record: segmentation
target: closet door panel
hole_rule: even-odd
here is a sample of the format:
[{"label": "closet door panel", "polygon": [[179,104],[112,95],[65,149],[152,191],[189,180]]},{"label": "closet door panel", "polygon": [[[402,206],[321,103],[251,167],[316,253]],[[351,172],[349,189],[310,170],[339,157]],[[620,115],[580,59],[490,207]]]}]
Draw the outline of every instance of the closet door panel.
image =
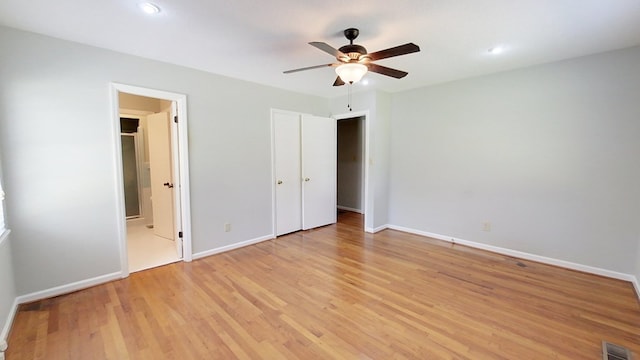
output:
[{"label": "closet door panel", "polygon": [[303,115],[301,125],[302,141],[301,145],[302,153],[302,229],[309,229],[329,224],[336,223],[336,212],[337,145],[336,128],[337,123],[335,119]]},{"label": "closet door panel", "polygon": [[273,112],[274,162],[275,183],[276,230],[276,236],[300,230],[302,225],[301,214],[301,189],[300,138],[300,118],[299,114]]}]

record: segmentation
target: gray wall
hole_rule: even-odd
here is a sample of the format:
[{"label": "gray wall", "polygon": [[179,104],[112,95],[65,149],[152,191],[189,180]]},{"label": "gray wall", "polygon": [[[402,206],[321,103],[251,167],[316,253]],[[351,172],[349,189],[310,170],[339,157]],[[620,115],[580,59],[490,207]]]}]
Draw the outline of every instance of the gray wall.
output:
[{"label": "gray wall", "polygon": [[354,118],[341,120],[337,122],[337,144],[338,148],[337,171],[337,205],[359,211],[363,211],[363,164],[364,124],[363,116]]},{"label": "gray wall", "polygon": [[374,171],[376,180],[375,189],[375,198],[376,210],[374,216],[374,228],[384,227],[389,224],[388,212],[390,196],[389,192],[390,180],[390,130],[392,121],[391,106],[391,95],[383,92],[376,92],[376,117],[374,138],[376,145],[373,151],[376,157]]},{"label": "gray wall", "polygon": [[[186,94],[188,98],[192,231],[194,253],[269,235],[272,231],[271,202],[270,115],[271,107],[321,115],[328,113],[327,99],[293,93],[198,71],[11,29],[0,27],[0,128],[6,192],[12,194],[7,199],[7,212],[11,215],[12,246],[17,293],[21,295],[120,271],[116,210],[116,178],[110,92],[110,81]],[[232,222],[232,232],[224,233],[224,222]]]},{"label": "gray wall", "polygon": [[[391,128],[391,176],[389,218],[391,224],[554,258],[629,274],[637,274],[640,203],[640,168],[637,163],[640,149],[640,47],[622,50],[394,94]],[[491,222],[491,232],[482,231],[483,222]]]},{"label": "gray wall", "polygon": [[11,247],[10,243],[11,239],[10,233],[4,240],[0,240],[0,341],[5,340],[9,329],[4,329],[8,324],[6,323],[14,302],[17,295],[14,282],[14,277],[12,260],[11,255]]}]

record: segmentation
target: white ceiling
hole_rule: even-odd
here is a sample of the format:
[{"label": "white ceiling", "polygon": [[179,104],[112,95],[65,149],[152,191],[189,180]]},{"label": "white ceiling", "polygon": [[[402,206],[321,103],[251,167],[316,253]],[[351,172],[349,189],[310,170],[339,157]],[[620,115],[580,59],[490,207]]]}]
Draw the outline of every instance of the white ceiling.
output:
[{"label": "white ceiling", "polygon": [[[330,67],[284,75],[284,70],[333,62],[335,58],[307,44],[310,40],[326,42],[336,48],[348,43],[341,33],[346,27],[360,28],[360,36],[355,42],[366,47],[371,52],[410,42],[420,45],[422,52],[377,61],[381,65],[408,71],[410,75],[400,80],[369,73],[367,87],[392,92],[474,76],[638,45],[640,41],[640,0],[297,0],[151,0],[163,10],[155,16],[144,15],[137,6],[143,0],[1,0],[0,5],[0,24],[104,48],[181,65],[290,90],[328,97],[344,95],[347,87],[331,87],[336,75]],[[486,50],[497,45],[505,46],[505,51],[499,55],[491,55]],[[364,85],[356,83],[354,91],[362,90]]]}]

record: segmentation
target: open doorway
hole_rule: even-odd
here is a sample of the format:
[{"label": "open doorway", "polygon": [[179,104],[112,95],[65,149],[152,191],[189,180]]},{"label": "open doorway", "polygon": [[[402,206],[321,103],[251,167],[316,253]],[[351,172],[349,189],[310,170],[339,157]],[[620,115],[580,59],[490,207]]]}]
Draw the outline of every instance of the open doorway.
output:
[{"label": "open doorway", "polygon": [[366,114],[356,115],[358,116],[337,118],[337,201],[338,221],[357,222],[360,227],[364,228],[364,221],[366,192],[365,191],[366,178],[365,174],[366,170],[365,162],[366,156],[366,134],[365,130],[366,122]]},{"label": "open doorway", "polygon": [[172,101],[147,97],[120,92],[119,96],[124,190],[125,200],[128,266],[131,273],[179,261],[182,257],[182,248],[174,230],[180,226],[174,220],[179,204],[174,203],[173,189],[174,183],[172,171],[171,117],[174,105]]},{"label": "open doorway", "polygon": [[369,136],[369,111],[365,110],[336,115],[333,116],[337,120],[338,166],[336,200],[338,215],[346,213],[350,216],[338,216],[338,221],[354,221],[361,224],[365,232],[372,232],[373,211],[370,207],[373,203],[369,189],[369,152],[370,141]]},{"label": "open doorway", "polygon": [[186,98],[182,95],[173,94],[153,90],[114,84],[114,100],[117,116],[114,122],[120,135],[119,143],[116,152],[117,162],[121,171],[119,180],[123,194],[117,198],[121,201],[120,232],[121,256],[123,277],[130,273],[182,260],[191,261],[190,227],[188,194],[186,140],[186,112],[180,108],[186,106]]}]

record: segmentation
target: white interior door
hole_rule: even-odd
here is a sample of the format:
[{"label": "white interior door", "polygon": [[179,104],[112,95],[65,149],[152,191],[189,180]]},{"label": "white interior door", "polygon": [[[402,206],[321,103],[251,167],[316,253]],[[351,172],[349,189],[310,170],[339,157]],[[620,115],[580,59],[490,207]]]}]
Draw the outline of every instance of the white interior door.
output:
[{"label": "white interior door", "polygon": [[174,240],[174,223],[173,202],[174,190],[173,185],[171,155],[171,135],[169,114],[165,112],[147,115],[148,140],[150,169],[151,197],[153,215],[154,233],[159,236],[172,240]]},{"label": "white interior door", "polygon": [[301,124],[302,183],[302,229],[309,229],[337,222],[336,198],[337,160],[337,124],[335,119],[318,117],[309,115],[303,115]]},{"label": "white interior door", "polygon": [[300,152],[300,115],[292,113],[274,112],[272,120],[274,147],[275,198],[276,236],[300,230],[302,225],[301,218],[301,175]]}]

